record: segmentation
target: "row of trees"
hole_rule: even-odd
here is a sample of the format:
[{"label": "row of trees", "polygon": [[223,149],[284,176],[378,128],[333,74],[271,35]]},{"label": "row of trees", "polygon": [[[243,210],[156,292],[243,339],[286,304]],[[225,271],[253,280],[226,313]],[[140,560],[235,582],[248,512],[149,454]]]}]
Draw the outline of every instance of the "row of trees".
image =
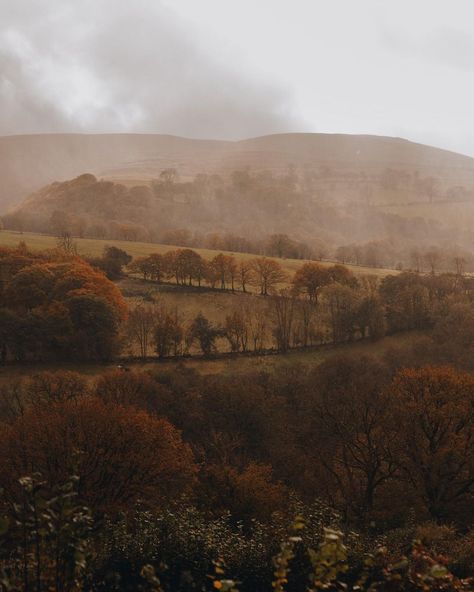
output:
[{"label": "row of trees", "polygon": [[142,357],[147,357],[153,348],[160,357],[189,354],[196,345],[204,355],[225,351],[260,352],[269,349],[285,352],[294,347],[304,347],[327,343],[342,343],[364,338],[378,339],[387,334],[416,329],[429,330],[452,308],[468,306],[474,290],[474,280],[453,274],[430,275],[424,276],[413,273],[404,273],[379,279],[373,276],[356,277],[343,266],[323,267],[316,263],[307,263],[296,272],[290,287],[282,289],[263,299],[250,295],[228,304],[228,309],[219,324],[214,324],[202,314],[193,319],[186,318],[183,310],[161,304],[141,304],[131,311],[127,331],[133,351],[138,349]]},{"label": "row of trees", "polygon": [[355,283],[355,278],[347,268],[341,265],[325,267],[315,262],[307,263],[300,267],[292,279],[280,263],[274,259],[264,257],[242,258],[238,259],[234,256],[221,253],[206,261],[199,253],[190,249],[178,249],[161,254],[157,253],[135,259],[127,266],[130,272],[142,275],[143,279],[159,282],[173,281],[178,285],[201,286],[204,282],[212,288],[248,291],[250,287],[255,287],[260,294],[265,296],[277,293],[279,288],[290,282],[297,293],[304,293],[312,300],[316,301],[319,290],[326,285],[337,282],[349,285]]},{"label": "row of trees", "polygon": [[261,257],[237,260],[234,256],[220,253],[208,262],[195,251],[190,249],[178,249],[162,254],[152,254],[148,256],[134,259],[128,267],[130,272],[142,274],[143,278],[159,282],[173,280],[179,285],[196,285],[201,286],[204,282],[212,288],[236,290],[238,288],[247,293],[249,286],[255,286],[259,291],[261,295],[267,295],[288,279],[280,263],[272,259]]},{"label": "row of trees", "polygon": [[426,245],[418,244],[414,240],[399,242],[392,240],[381,240],[343,245],[337,248],[334,257],[343,264],[351,264],[377,268],[408,269],[417,272],[428,272],[433,274],[440,272],[453,272],[461,275],[474,269],[474,258],[471,250],[457,246],[439,246],[431,244]]}]

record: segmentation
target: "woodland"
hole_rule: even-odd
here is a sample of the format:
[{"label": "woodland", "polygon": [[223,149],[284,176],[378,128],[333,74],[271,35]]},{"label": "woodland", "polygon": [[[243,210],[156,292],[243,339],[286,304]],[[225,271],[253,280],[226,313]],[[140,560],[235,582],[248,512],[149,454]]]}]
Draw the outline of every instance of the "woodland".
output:
[{"label": "woodland", "polygon": [[[191,248],[172,249],[136,258],[110,243],[100,257],[79,257],[73,236],[62,234],[53,250],[33,251],[25,243],[0,249],[0,333],[2,372],[0,376],[0,554],[1,586],[6,590],[290,590],[470,590],[474,568],[474,279],[460,267],[455,272],[411,271],[366,276],[342,265],[306,260],[291,275],[279,259],[257,255],[244,258],[218,251],[207,259]],[[227,356],[286,357],[293,351],[316,356],[311,365],[292,358],[284,365],[232,373],[200,371],[198,363]],[[364,342],[379,342],[376,355],[360,355],[353,347]],[[389,335],[407,335],[396,347],[382,347]],[[189,302],[206,297],[208,305],[197,312]],[[330,353],[323,360],[316,357],[321,349]]]}]

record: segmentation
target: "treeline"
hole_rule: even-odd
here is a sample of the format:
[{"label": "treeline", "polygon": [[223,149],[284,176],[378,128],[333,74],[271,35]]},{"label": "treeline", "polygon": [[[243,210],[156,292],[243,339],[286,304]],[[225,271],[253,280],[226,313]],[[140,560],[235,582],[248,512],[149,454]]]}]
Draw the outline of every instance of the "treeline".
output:
[{"label": "treeline", "polygon": [[334,253],[334,258],[343,264],[350,264],[378,268],[404,269],[419,272],[435,273],[440,271],[457,273],[472,272],[474,268],[474,256],[472,251],[451,244],[447,245],[417,244],[414,240],[401,242],[392,239],[365,242],[339,246]]}]

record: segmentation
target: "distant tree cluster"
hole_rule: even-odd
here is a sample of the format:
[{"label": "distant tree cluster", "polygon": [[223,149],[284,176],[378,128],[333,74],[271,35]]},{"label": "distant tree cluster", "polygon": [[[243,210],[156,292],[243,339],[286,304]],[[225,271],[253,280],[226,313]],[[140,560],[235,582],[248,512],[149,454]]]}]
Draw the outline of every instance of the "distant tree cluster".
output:
[{"label": "distant tree cluster", "polygon": [[365,242],[339,246],[335,252],[335,258],[343,264],[350,264],[378,268],[404,269],[419,272],[437,273],[442,272],[454,272],[458,274],[474,271],[474,256],[472,251],[458,246],[438,245],[418,243],[414,240],[399,242],[392,239]]}]

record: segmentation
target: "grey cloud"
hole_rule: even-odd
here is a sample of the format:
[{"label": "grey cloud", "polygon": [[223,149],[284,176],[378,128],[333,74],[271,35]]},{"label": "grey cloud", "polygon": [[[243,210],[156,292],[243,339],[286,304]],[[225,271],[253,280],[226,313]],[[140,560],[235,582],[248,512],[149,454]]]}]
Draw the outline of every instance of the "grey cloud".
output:
[{"label": "grey cloud", "polygon": [[301,129],[302,123],[291,115],[292,100],[289,92],[269,82],[257,80],[244,72],[230,69],[218,56],[206,51],[201,40],[193,36],[190,28],[156,0],[135,0],[131,2],[116,0],[7,0],[0,5],[0,134],[70,131],[101,132],[126,131],[171,133],[196,137],[237,138],[260,134]]},{"label": "grey cloud", "polygon": [[382,39],[384,45],[389,49],[408,57],[416,57],[437,64],[444,64],[452,68],[468,71],[472,71],[474,62],[474,40],[471,34],[465,31],[451,27],[444,26],[437,28],[428,34],[414,36],[394,30],[385,30]]}]

